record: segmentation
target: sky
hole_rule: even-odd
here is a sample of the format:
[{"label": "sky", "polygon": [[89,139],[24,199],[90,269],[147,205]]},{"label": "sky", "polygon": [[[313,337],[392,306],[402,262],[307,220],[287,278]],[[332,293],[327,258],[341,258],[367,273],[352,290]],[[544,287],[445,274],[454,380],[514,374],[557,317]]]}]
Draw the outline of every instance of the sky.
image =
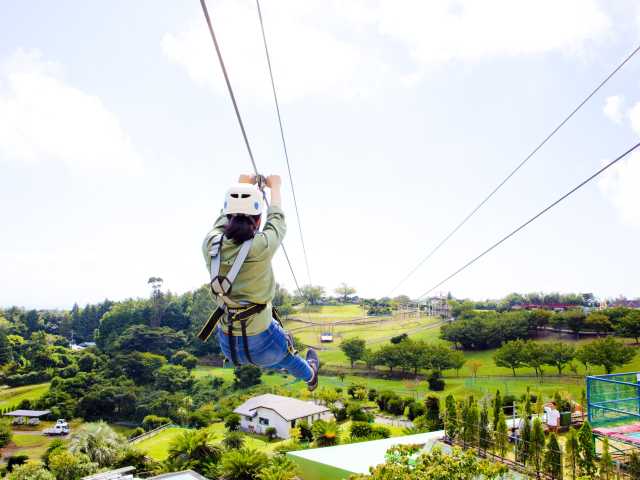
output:
[{"label": "sky", "polygon": [[[248,0],[208,0],[209,9],[260,172],[284,175],[284,203],[289,229],[285,242],[299,283],[320,284],[330,292],[343,281],[354,286],[362,297],[384,296],[586,96],[640,41],[640,8],[634,1],[560,0],[424,0],[261,0],[312,278],[306,272],[254,1]],[[180,294],[208,282],[200,243],[219,212],[226,188],[251,167],[198,1],[143,0],[98,2],[28,0],[3,4],[0,29],[0,305],[68,309],[72,304],[149,295],[148,277],[162,276],[165,288]],[[442,287],[457,297],[496,298],[513,291],[593,292],[600,297],[640,296],[640,152],[618,165]],[[415,298],[640,139],[640,57],[639,53],[434,256],[394,292]],[[273,263],[278,281],[292,291],[295,284],[280,252]]]}]

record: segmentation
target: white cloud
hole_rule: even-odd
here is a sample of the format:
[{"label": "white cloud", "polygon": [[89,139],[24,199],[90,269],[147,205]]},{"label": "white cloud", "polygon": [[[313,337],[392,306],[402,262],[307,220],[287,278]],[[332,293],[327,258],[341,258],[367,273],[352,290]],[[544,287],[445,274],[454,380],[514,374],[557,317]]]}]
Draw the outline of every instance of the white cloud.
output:
[{"label": "white cloud", "polygon": [[[372,52],[364,49],[356,43],[340,39],[320,22],[313,22],[318,4],[287,1],[276,3],[266,3],[263,10],[272,64],[280,98],[284,101],[291,101],[309,95],[326,94],[347,97],[369,94],[390,74],[390,68]],[[209,9],[232,85],[245,96],[268,100],[272,96],[260,30],[254,3],[233,1],[211,2]],[[189,27],[177,33],[166,33],[161,40],[162,49],[169,60],[185,68],[190,78],[198,84],[226,94],[226,90],[211,39],[203,18],[199,18]]]},{"label": "white cloud", "polygon": [[0,160],[4,159],[34,163],[49,161],[63,162],[69,169],[98,169],[102,171],[135,172],[141,168],[142,161],[115,114],[108,110],[100,99],[65,83],[61,77],[61,67],[53,62],[45,61],[38,50],[26,51],[19,49],[2,66],[0,79]]},{"label": "white cloud", "polygon": [[[611,21],[594,0],[484,0],[446,0],[435,2],[416,0],[305,1],[283,0],[278,2],[264,2],[263,10],[276,78],[284,102],[312,94],[345,97],[369,94],[388,84],[410,87],[419,81],[425,68],[453,61],[477,61],[487,58],[556,52],[577,53],[586,42],[600,40],[610,31]],[[251,1],[222,0],[210,3],[210,13],[234,87],[257,98],[268,99],[271,95],[255,6]],[[182,66],[196,83],[212,87],[216,92],[223,92],[224,86],[211,41],[202,18],[198,18],[190,27],[176,33],[166,33],[162,39],[162,49],[171,62]]]},{"label": "white cloud", "polygon": [[624,99],[620,96],[610,96],[606,98],[605,105],[603,111],[606,117],[607,117],[615,123],[620,124],[622,123],[624,118],[623,109]]},{"label": "white cloud", "polygon": [[640,136],[640,101],[629,111],[629,118],[631,126],[635,133]]},{"label": "white cloud", "polygon": [[[630,225],[640,227],[640,190],[637,185],[640,185],[640,152],[635,152],[627,159],[622,161],[604,174],[599,184],[601,191],[616,208],[620,215],[622,221]],[[629,111],[629,118],[630,124],[635,133],[640,136],[640,101]]]},{"label": "white cloud", "polygon": [[587,41],[597,39],[609,30],[611,21],[594,0],[483,0],[451,0],[436,2],[426,2],[419,0],[380,0],[377,25],[380,32],[401,42],[411,53],[416,62],[427,65],[456,60],[461,61],[478,60],[489,57],[547,53],[555,51],[575,52]]}]

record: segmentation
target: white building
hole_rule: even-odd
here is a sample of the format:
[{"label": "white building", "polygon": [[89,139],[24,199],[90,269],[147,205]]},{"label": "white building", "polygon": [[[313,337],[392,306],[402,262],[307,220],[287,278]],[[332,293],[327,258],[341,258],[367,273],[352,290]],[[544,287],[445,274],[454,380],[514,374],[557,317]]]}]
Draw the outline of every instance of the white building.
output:
[{"label": "white building", "polygon": [[251,398],[233,411],[241,417],[241,429],[248,432],[264,434],[267,428],[274,427],[279,438],[286,439],[290,437],[289,432],[291,428],[295,427],[297,422],[303,421],[311,425],[317,419],[330,420],[332,416],[327,407],[293,398],[270,394],[265,394]]}]

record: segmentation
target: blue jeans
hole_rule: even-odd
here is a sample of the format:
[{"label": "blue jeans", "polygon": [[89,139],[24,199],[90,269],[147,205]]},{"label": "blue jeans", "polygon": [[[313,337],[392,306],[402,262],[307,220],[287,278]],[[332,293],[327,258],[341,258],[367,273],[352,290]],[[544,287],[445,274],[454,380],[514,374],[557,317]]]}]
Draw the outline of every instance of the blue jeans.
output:
[{"label": "blue jeans", "polygon": [[[248,349],[253,363],[264,368],[277,369],[286,369],[291,375],[306,382],[310,381],[313,376],[313,371],[309,364],[297,354],[292,354],[289,345],[289,339],[284,331],[274,319],[268,329],[257,335],[247,336]],[[216,335],[221,349],[227,360],[232,363],[229,343],[230,337],[223,332],[222,327],[218,325]],[[237,360],[240,365],[250,363],[245,356],[243,336],[234,336]]]}]

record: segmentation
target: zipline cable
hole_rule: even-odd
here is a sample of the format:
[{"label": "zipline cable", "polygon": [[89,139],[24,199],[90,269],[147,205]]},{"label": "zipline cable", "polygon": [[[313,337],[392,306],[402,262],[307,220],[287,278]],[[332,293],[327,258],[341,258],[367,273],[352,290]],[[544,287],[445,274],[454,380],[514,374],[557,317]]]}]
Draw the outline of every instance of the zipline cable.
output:
[{"label": "zipline cable", "polygon": [[[227,87],[235,112],[241,131],[256,177],[260,176],[259,175],[255,160],[253,154],[246,132],[230,81],[212,24],[206,4],[206,0],[200,0],[201,4],[208,27],[225,80]],[[304,295],[300,287],[291,262],[287,252],[283,243],[281,243],[282,249],[299,294],[304,298]],[[265,201],[269,205],[264,191],[262,191]]]},{"label": "zipline cable", "polygon": [[270,57],[265,31],[262,13],[259,0],[256,0],[256,3],[261,30],[265,53],[269,72],[273,95],[277,116],[283,148],[285,158],[290,182],[299,231],[300,238],[308,277],[309,285],[312,285],[311,275],[306,247],[303,234],[301,220],[294,185],[288,152],[281,115],[279,104]]},{"label": "zipline cable", "polygon": [[639,147],[640,143],[637,143],[615,159],[610,162],[549,205],[527,221],[502,238],[478,255],[469,261],[418,297],[418,299],[422,299],[430,293],[460,273],[510,238],[516,234],[560,203],[614,165],[623,159]]},{"label": "zipline cable", "polygon": [[599,83],[597,87],[589,93],[571,113],[567,116],[532,150],[498,185],[448,234],[399,282],[390,292],[388,296],[390,296],[442,247],[452,237],[511,179],[561,128],[621,69],[640,51],[640,46],[638,46],[603,80]]}]

